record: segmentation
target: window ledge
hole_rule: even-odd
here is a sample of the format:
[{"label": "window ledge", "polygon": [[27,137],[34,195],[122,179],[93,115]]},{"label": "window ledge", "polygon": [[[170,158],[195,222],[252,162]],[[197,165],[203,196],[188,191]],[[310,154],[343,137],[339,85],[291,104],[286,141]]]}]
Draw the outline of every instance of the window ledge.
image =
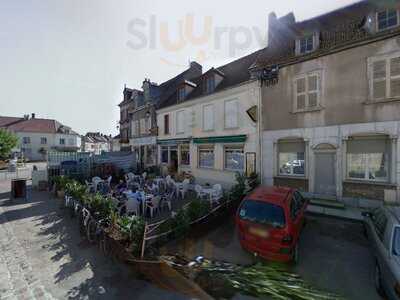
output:
[{"label": "window ledge", "polygon": [[381,182],[375,181],[363,180],[347,179],[343,181],[343,183],[347,183],[364,184],[380,186],[388,186],[395,187],[398,185],[388,182]]},{"label": "window ledge", "polygon": [[393,102],[398,102],[400,101],[400,97],[396,97],[392,98],[387,98],[383,99],[375,100],[370,99],[364,102],[363,103],[363,104],[368,105],[381,104]]},{"label": "window ledge", "polygon": [[295,114],[302,113],[313,112],[317,112],[323,110],[324,108],[320,106],[318,106],[314,108],[309,108],[298,110],[294,110],[290,113]]},{"label": "window ledge", "polygon": [[278,176],[274,176],[274,178],[287,179],[293,179],[304,180],[304,181],[309,179],[303,176],[299,176],[287,175],[276,175]]}]

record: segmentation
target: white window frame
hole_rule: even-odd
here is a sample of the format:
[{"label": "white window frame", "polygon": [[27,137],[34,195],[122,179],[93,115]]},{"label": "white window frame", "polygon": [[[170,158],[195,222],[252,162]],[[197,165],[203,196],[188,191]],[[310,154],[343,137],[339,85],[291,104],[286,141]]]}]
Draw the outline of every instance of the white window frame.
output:
[{"label": "white window frame", "polygon": [[389,168],[390,160],[390,155],[387,153],[383,153],[386,157],[387,164],[385,164],[385,170],[387,175],[385,178],[377,180],[375,179],[371,179],[368,177],[370,169],[369,156],[369,154],[375,154],[373,153],[357,153],[357,154],[365,156],[365,161],[366,161],[365,165],[364,174],[364,178],[351,177],[349,174],[350,173],[349,166],[349,155],[353,153],[347,153],[346,156],[346,163],[347,167],[346,174],[347,179],[352,180],[360,181],[373,182],[378,182],[380,183],[385,182],[389,182],[390,176],[389,171],[390,173],[390,166]]},{"label": "white window frame", "polygon": [[[400,51],[385,55],[368,58],[368,66],[369,88],[369,100],[372,102],[376,102],[383,101],[386,99],[396,99],[400,98],[400,95],[395,96],[391,96],[391,80],[396,79],[400,79],[400,75],[394,76],[393,77],[390,75],[391,59],[400,57]],[[374,76],[373,71],[374,71],[373,67],[374,63],[380,61],[384,60],[386,61],[386,78],[384,79],[382,78],[375,80],[373,76]],[[379,81],[386,81],[386,93],[385,97],[381,98],[374,98],[374,83]]]},{"label": "white window frame", "polygon": [[[60,138],[59,140],[59,144],[62,145],[66,145],[66,141],[65,138]],[[63,143],[60,142],[63,141]]]},{"label": "white window frame", "polygon": [[[293,111],[296,112],[308,111],[317,110],[321,108],[321,101],[322,79],[322,72],[320,71],[313,71],[303,74],[299,75],[294,78],[293,85],[294,96],[293,107]],[[317,76],[317,90],[309,90],[309,83],[307,78],[311,76]],[[301,79],[305,79],[305,88],[304,92],[300,93],[297,92],[297,81]],[[310,93],[314,93],[316,92],[317,94],[317,102],[315,106],[310,106],[309,103],[309,95]],[[302,95],[306,96],[305,97],[305,106],[303,109],[299,109],[297,103],[297,97]]]},{"label": "white window frame", "polygon": [[[203,131],[211,131],[215,130],[215,117],[214,108],[214,104],[206,104],[202,106],[202,121],[203,125],[202,127]],[[208,126],[206,129],[206,124],[207,124],[205,116],[205,113],[206,107],[211,107],[210,113],[211,111],[212,113],[212,119],[211,117],[212,122],[212,126],[208,128]]]},{"label": "white window frame", "polygon": [[377,32],[381,32],[387,30],[398,27],[400,22],[400,13],[399,9],[395,9],[396,11],[397,20],[397,24],[386,28],[380,29],[379,28],[379,23],[378,14],[384,11],[387,13],[389,10],[390,9],[385,9],[387,10],[378,11],[375,13],[376,29]]},{"label": "white window frame", "polygon": [[[319,47],[319,33],[317,30],[316,32],[312,32],[314,33],[304,35],[296,39],[296,47],[295,51],[297,56],[305,55],[314,51]],[[309,50],[305,52],[301,52],[301,41],[305,39],[310,37],[311,34],[312,36],[312,41],[313,45],[312,50]]]},{"label": "white window frame", "polygon": [[[239,103],[237,99],[231,99],[233,100],[228,100],[224,101],[224,128],[227,129],[235,129],[239,127]],[[235,120],[236,120],[234,125],[230,126],[227,123],[227,103],[235,103],[236,107],[236,111]]]},{"label": "white window frame", "polygon": [[[209,145],[207,146],[203,145],[198,147],[198,156],[197,165],[199,169],[214,169],[215,167],[215,161],[216,163],[215,156],[215,146],[213,145]],[[205,150],[206,151],[212,151],[214,156],[213,163],[214,165],[212,167],[202,166],[200,164],[200,152]]]},{"label": "white window frame", "polygon": [[[176,134],[183,134],[185,133],[186,123],[186,119],[185,110],[180,110],[176,112],[175,122],[176,124]],[[182,128],[179,127],[179,120],[180,116],[182,119]]]},{"label": "white window frame", "polygon": [[40,141],[41,143],[41,145],[47,145],[47,137],[41,137]]}]

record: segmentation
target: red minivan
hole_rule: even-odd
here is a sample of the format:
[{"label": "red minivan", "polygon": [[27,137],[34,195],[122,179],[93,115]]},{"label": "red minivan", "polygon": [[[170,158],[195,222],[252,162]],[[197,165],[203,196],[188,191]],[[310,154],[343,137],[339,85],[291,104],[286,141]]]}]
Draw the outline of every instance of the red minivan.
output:
[{"label": "red minivan", "polygon": [[257,188],[243,199],[237,211],[236,220],[239,236],[241,246],[246,250],[265,259],[286,262],[292,261],[297,262],[298,256],[298,242],[301,231],[304,225],[304,214],[307,204],[307,202],[297,190],[291,188],[281,187],[261,187]]}]

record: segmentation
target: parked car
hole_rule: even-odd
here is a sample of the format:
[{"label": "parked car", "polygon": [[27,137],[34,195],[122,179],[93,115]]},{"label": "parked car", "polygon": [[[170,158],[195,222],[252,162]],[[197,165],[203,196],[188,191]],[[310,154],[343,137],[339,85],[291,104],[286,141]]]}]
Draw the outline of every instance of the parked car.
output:
[{"label": "parked car", "polygon": [[265,259],[286,262],[292,261],[297,262],[298,258],[299,238],[305,223],[304,213],[307,205],[307,202],[297,190],[289,188],[279,187],[261,187],[257,188],[243,199],[239,207],[236,216],[236,222],[241,246],[246,250]]},{"label": "parked car", "polygon": [[400,206],[384,206],[371,211],[373,212],[364,213],[364,219],[365,229],[373,251],[375,262],[375,272],[374,276],[376,289],[381,295],[385,294],[390,299],[400,299]]}]

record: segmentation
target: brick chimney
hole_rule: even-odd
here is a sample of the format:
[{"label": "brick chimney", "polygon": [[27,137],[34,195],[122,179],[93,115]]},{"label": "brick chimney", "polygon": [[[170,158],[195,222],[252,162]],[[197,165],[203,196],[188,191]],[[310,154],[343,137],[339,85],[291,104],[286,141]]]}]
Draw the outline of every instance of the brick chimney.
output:
[{"label": "brick chimney", "polygon": [[31,115],[31,119],[35,119],[35,113],[32,113]]}]

